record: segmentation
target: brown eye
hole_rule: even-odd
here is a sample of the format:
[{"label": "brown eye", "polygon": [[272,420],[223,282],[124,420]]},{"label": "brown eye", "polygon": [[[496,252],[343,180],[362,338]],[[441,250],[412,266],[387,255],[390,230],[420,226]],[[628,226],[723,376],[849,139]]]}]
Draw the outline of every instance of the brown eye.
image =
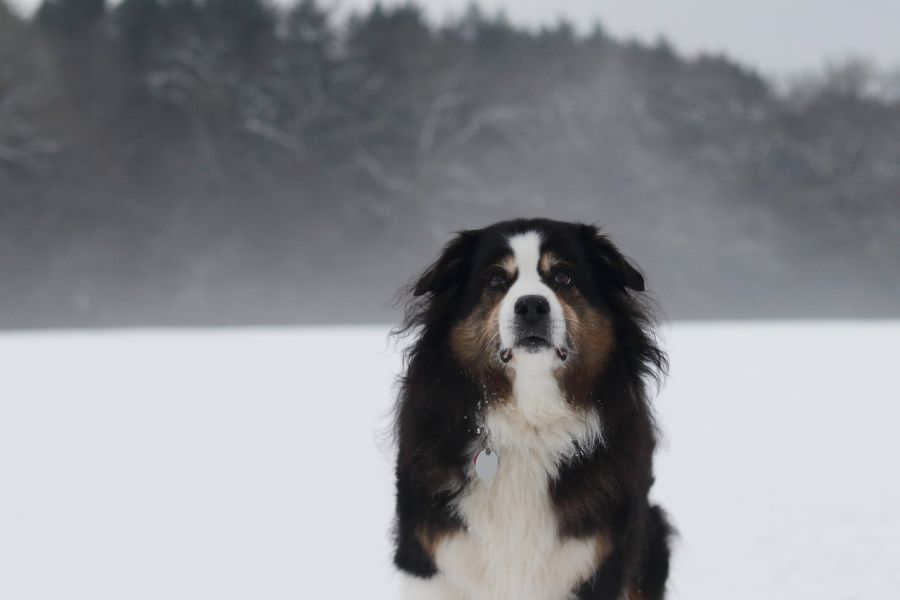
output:
[{"label": "brown eye", "polygon": [[495,274],[489,279],[488,283],[488,287],[493,290],[501,290],[505,288],[507,284],[507,279],[505,275],[499,274]]},{"label": "brown eye", "polygon": [[571,285],[572,281],[571,276],[567,272],[563,271],[557,271],[554,276],[554,282],[562,286],[567,286]]}]

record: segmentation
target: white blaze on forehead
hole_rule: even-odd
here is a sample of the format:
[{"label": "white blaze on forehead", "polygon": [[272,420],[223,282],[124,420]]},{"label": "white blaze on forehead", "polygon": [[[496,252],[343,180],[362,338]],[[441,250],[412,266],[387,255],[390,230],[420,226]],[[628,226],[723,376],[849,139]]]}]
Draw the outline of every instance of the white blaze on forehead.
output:
[{"label": "white blaze on forehead", "polygon": [[514,260],[518,269],[518,275],[517,284],[524,281],[532,284],[536,283],[540,283],[539,266],[541,255],[540,249],[541,243],[540,235],[533,231],[528,233],[518,234],[508,239],[508,243],[513,253]]},{"label": "white blaze on forehead", "polygon": [[508,244],[513,253],[513,258],[517,271],[517,278],[506,294],[500,306],[500,331],[501,345],[505,348],[512,348],[516,342],[515,321],[515,303],[521,297],[531,295],[544,296],[550,304],[551,340],[553,345],[559,347],[564,346],[565,336],[565,322],[562,308],[552,289],[543,282],[539,269],[541,254],[541,236],[536,230],[509,237]]}]

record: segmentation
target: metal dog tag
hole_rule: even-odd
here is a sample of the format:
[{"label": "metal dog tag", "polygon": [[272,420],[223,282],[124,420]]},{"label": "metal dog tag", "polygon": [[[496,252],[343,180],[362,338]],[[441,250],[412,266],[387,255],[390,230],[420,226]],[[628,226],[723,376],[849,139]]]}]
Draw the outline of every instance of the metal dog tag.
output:
[{"label": "metal dog tag", "polygon": [[478,477],[483,481],[491,481],[496,475],[499,464],[499,458],[497,454],[488,449],[483,449],[477,453],[474,459],[475,471]]}]

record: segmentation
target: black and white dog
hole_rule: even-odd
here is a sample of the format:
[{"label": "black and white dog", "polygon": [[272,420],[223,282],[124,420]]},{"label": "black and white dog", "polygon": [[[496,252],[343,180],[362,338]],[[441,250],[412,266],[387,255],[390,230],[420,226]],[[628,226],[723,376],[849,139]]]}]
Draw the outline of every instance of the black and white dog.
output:
[{"label": "black and white dog", "polygon": [[404,331],[414,334],[397,407],[396,524],[395,564],[401,571],[408,600],[656,600],[664,598],[668,570],[670,528],[661,509],[648,503],[656,432],[648,399],[648,384],[664,372],[666,359],[653,340],[652,323],[641,294],[645,287],[642,275],[595,226],[543,220],[505,221],[480,230],[460,232],[412,287]]}]

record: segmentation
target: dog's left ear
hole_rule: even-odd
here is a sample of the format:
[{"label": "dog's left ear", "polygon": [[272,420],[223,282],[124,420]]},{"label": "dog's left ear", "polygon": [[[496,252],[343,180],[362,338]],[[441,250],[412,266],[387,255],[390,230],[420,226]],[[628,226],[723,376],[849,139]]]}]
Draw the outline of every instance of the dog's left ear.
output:
[{"label": "dog's left ear", "polygon": [[613,279],[620,287],[639,292],[645,291],[645,283],[644,276],[632,262],[626,258],[611,240],[600,233],[596,226],[584,225],[583,233],[588,237],[592,250],[592,259],[604,266],[603,270],[612,275]]},{"label": "dog's left ear", "polygon": [[413,286],[413,295],[417,297],[429,293],[433,295],[437,295],[465,281],[468,271],[467,258],[470,254],[470,250],[475,241],[477,232],[473,231],[461,231],[444,247],[438,260],[426,269]]}]

